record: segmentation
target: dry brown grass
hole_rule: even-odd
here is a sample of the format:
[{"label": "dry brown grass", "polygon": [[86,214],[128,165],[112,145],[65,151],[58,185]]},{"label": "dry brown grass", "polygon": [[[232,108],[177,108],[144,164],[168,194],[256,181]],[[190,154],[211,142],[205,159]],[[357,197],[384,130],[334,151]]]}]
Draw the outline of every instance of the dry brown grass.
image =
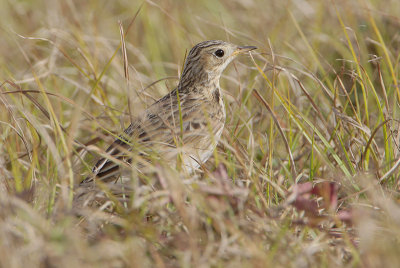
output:
[{"label": "dry brown grass", "polygon": [[[3,84],[0,89],[0,267],[125,267],[192,267],[340,266],[399,267],[400,215],[399,199],[400,91],[398,84],[400,3],[396,0],[322,1],[208,1],[52,1],[2,1],[0,5],[0,80]],[[180,173],[166,163],[156,164],[157,172],[149,179],[162,185],[154,191],[138,190],[130,200],[130,206],[109,214],[107,204],[100,208],[71,209],[76,185],[88,173],[98,155],[128,124],[128,95],[133,101],[133,115],[137,114],[176,85],[187,49],[197,42],[208,39],[222,39],[245,45],[255,45],[260,48],[252,57],[242,57],[225,71],[221,84],[225,91],[227,126],[215,155],[201,172],[189,175]],[[120,49],[119,20],[123,23],[129,63],[130,89],[126,86]]]}]

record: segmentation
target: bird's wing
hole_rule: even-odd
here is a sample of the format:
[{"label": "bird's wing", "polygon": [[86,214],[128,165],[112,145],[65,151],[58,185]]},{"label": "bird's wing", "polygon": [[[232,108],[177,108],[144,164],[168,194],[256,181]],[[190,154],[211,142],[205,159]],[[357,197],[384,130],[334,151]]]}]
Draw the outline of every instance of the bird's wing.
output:
[{"label": "bird's wing", "polygon": [[[143,115],[130,125],[119,138],[112,143],[108,148],[106,152],[110,157],[100,159],[93,168],[92,175],[86,178],[82,183],[91,182],[95,178],[108,182],[118,177],[120,170],[121,162],[130,163],[132,154],[142,155],[146,155],[146,150],[150,149],[157,152],[166,160],[176,160],[176,149],[178,145],[188,145],[194,148],[198,147],[203,148],[210,146],[210,144],[197,144],[196,142],[202,137],[208,136],[208,138],[202,139],[211,143],[210,134],[213,134],[221,128],[221,120],[215,120],[213,113],[207,114],[209,109],[208,102],[196,96],[192,96],[184,95],[180,96],[180,106],[178,103],[175,90],[148,108]],[[135,148],[135,153],[132,153],[132,148],[138,145],[141,148]],[[185,135],[180,135],[182,130]]]},{"label": "bird's wing", "polygon": [[131,133],[138,133],[137,136],[140,137],[142,132],[139,124],[136,122],[131,124],[119,138],[117,139],[107,148],[106,153],[109,157],[104,157],[97,161],[92,170],[92,174],[80,183],[82,184],[92,182],[96,177],[100,179],[105,182],[112,180],[118,175],[120,166],[125,161],[129,162],[128,156],[131,149],[130,140],[131,142]]}]

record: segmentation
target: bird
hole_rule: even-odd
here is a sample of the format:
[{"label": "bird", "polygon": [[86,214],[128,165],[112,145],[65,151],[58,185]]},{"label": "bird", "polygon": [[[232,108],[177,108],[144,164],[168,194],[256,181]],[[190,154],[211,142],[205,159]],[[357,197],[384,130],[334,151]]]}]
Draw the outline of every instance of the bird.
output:
[{"label": "bird", "polygon": [[147,108],[143,113],[133,120],[129,126],[106,150],[106,156],[97,161],[88,177],[83,180],[80,184],[94,183],[98,181],[105,183],[115,182],[124,174],[123,170],[128,170],[132,166],[141,173],[151,169],[153,161],[162,160],[172,167],[180,166],[189,173],[194,172],[211,157],[218,143],[225,125],[226,113],[219,81],[223,71],[236,56],[256,49],[256,46],[240,46],[220,40],[210,40],[198,43],[188,53],[185,62],[177,87]]}]

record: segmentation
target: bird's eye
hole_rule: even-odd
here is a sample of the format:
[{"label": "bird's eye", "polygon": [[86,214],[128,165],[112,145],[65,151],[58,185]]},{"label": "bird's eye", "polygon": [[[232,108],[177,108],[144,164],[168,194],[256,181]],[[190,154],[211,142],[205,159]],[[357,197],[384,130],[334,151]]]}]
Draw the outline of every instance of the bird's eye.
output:
[{"label": "bird's eye", "polygon": [[224,56],[224,51],[221,49],[219,49],[215,51],[215,55],[220,58]]}]

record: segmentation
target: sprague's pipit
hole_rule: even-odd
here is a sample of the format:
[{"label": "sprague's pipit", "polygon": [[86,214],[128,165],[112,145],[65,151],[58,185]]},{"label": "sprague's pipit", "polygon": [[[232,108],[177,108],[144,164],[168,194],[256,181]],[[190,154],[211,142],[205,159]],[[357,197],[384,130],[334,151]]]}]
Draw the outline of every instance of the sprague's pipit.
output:
[{"label": "sprague's pipit", "polygon": [[151,166],[150,162],[155,159],[161,159],[167,162],[170,166],[175,167],[178,163],[190,173],[208,160],[213,153],[223,130],[226,116],[224,104],[219,84],[221,74],[228,64],[239,54],[257,49],[253,46],[239,46],[218,40],[200,42],[192,48],[187,56],[182,74],[178,86],[168,94],[153,104],[125,130],[119,139],[115,140],[106,152],[110,157],[100,159],[93,168],[92,174],[80,184],[84,184],[99,180],[103,182],[114,182],[121,176],[122,170],[121,164],[131,165],[141,173]]}]

